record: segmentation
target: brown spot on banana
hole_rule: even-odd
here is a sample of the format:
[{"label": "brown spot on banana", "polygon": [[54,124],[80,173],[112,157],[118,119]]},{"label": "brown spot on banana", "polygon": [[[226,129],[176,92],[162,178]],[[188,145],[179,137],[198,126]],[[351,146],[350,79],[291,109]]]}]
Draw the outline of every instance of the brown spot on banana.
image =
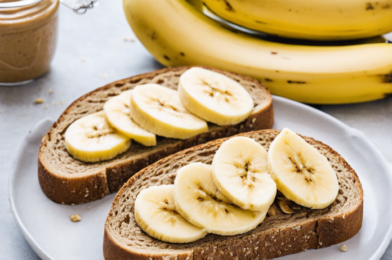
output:
[{"label": "brown spot on banana", "polygon": [[226,6],[226,10],[231,12],[235,12],[233,8],[229,2],[228,0],[223,0]]},{"label": "brown spot on banana", "polygon": [[287,83],[290,84],[306,84],[306,82],[304,81],[298,81],[288,80]]},{"label": "brown spot on banana", "polygon": [[374,8],[372,4],[373,3],[367,3],[366,6],[366,10],[374,10]]},{"label": "brown spot on banana", "polygon": [[385,83],[392,83],[392,73],[383,75],[380,76],[384,79],[383,80],[382,82]]},{"label": "brown spot on banana", "polygon": [[263,24],[267,25],[268,23],[257,20],[255,20],[256,23]]},{"label": "brown spot on banana", "polygon": [[386,93],[383,95],[385,99],[386,98],[392,97],[392,93]]},{"label": "brown spot on banana", "polygon": [[167,60],[170,61],[171,59],[166,55],[162,56]]},{"label": "brown spot on banana", "polygon": [[154,32],[151,34],[151,38],[153,41],[157,39],[158,38],[156,32]]},{"label": "brown spot on banana", "polygon": [[273,80],[268,78],[265,78],[265,81],[268,82],[273,82]]}]

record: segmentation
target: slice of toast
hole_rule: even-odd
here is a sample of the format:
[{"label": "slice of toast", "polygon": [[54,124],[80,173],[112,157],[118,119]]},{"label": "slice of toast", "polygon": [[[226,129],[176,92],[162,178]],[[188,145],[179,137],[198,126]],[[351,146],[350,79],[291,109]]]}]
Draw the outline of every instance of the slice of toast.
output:
[{"label": "slice of toast", "polygon": [[[337,174],[340,189],[337,198],[328,208],[320,210],[314,210],[302,207],[293,214],[286,214],[278,209],[276,216],[269,216],[255,229],[244,234],[233,236],[222,236],[210,234],[204,238],[188,244],[174,244],[162,242],[151,237],[142,231],[135,221],[134,212],[134,202],[140,191],[149,187],[166,184],[173,184],[175,179],[177,170],[190,163],[197,162],[211,164],[214,155],[220,146],[227,138],[212,141],[171,155],[142,170],[130,179],[119,191],[113,203],[105,224],[103,251],[106,260],[139,259],[181,259],[186,260],[195,259],[270,259],[307,250],[330,246],[346,240],[355,235],[361,227],[363,216],[363,190],[358,177],[355,172],[350,166],[340,155],[327,145],[308,137],[302,137],[326,157]],[[276,130],[260,130],[239,135],[252,138],[263,146],[267,151],[271,143],[280,132]],[[277,206],[277,200],[273,205]]]},{"label": "slice of toast", "polygon": [[110,98],[119,94],[123,91],[131,89],[141,84],[156,83],[173,89],[177,89],[179,78],[189,67],[179,67],[159,70],[154,72],[148,73],[117,81],[95,90],[81,97],[69,106],[54,124],[42,140],[39,155],[38,177],[43,192],[53,201],[64,204],[80,204],[100,199],[110,193],[115,192],[132,176],[143,168],[167,156],[182,150],[208,141],[230,136],[243,132],[271,128],[273,124],[273,110],[271,94],[261,83],[251,78],[232,73],[211,69],[227,76],[239,82],[250,94],[254,101],[254,110],[247,120],[232,126],[220,126],[209,124],[209,131],[186,140],[182,140],[157,137],[157,146],[151,147],[145,147],[133,141],[129,150],[113,159],[97,163],[85,163],[75,159],[67,152],[64,140],[64,135],[69,125],[81,117],[103,110],[104,103]]}]

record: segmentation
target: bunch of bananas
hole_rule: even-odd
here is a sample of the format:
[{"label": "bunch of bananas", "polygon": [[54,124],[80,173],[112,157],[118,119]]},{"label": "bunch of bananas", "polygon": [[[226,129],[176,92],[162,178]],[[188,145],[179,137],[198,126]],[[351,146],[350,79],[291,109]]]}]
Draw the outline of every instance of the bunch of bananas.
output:
[{"label": "bunch of bananas", "polygon": [[[357,0],[331,1],[243,0],[123,0],[124,8],[127,19],[137,37],[154,57],[165,66],[203,65],[235,72],[257,78],[267,86],[273,94],[308,103],[319,104],[336,104],[362,102],[384,98],[392,93],[392,45],[385,42],[382,37],[352,42],[324,42],[330,41],[356,39],[378,35],[392,31],[392,0],[380,0],[373,2]],[[314,40],[310,43],[283,39],[271,41],[251,33],[261,31],[284,37]],[[228,22],[222,23],[204,14],[208,11]],[[247,30],[232,29],[241,26]]]}]

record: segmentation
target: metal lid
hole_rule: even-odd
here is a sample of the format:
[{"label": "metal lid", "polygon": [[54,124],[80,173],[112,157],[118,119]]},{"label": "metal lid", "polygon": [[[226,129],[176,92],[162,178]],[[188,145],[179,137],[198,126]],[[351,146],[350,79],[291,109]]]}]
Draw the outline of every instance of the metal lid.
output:
[{"label": "metal lid", "polygon": [[92,9],[94,6],[98,1],[99,0],[61,0],[59,1],[67,7],[71,9],[76,13],[78,14],[82,14],[86,13],[88,9]]}]

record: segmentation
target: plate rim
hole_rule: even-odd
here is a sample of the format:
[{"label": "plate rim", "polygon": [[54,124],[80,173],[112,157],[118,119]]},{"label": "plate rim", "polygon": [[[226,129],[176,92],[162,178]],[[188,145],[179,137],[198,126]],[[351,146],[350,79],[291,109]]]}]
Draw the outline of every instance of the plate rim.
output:
[{"label": "plate rim", "polygon": [[[12,214],[17,226],[22,233],[23,236],[36,254],[43,260],[47,260],[53,259],[44,251],[40,245],[34,238],[25,226],[21,220],[17,211],[13,195],[14,194],[13,183],[15,182],[16,174],[16,164],[17,158],[21,157],[22,150],[24,143],[28,136],[28,134],[26,134],[19,145],[16,153],[14,157],[13,164],[11,170],[11,175],[8,181],[8,198]],[[49,122],[52,126],[55,121],[48,117],[37,122],[32,128],[31,132]]]},{"label": "plate rim", "polygon": [[[28,136],[28,134],[24,136],[24,137],[18,147],[16,154],[15,154],[10,176],[8,182],[8,198],[12,215],[19,229],[26,240],[36,254],[42,259],[53,259],[41,246],[34,238],[25,226],[21,220],[15,202],[13,184],[15,183],[16,173],[16,160],[20,157],[23,150],[22,148]],[[311,112],[332,122],[346,131],[359,135],[362,141],[375,152],[377,156],[388,171],[386,174],[389,174],[389,181],[392,188],[392,163],[387,160],[376,147],[361,131],[346,124],[324,112],[316,109],[308,105],[285,98],[273,95],[273,101],[277,100],[277,101],[301,108]],[[380,259],[383,255],[392,239],[392,223],[391,223],[388,230],[384,234],[383,239],[370,260]],[[44,118],[38,122],[33,126],[32,131],[46,124],[52,125],[55,121],[50,118]]]}]

